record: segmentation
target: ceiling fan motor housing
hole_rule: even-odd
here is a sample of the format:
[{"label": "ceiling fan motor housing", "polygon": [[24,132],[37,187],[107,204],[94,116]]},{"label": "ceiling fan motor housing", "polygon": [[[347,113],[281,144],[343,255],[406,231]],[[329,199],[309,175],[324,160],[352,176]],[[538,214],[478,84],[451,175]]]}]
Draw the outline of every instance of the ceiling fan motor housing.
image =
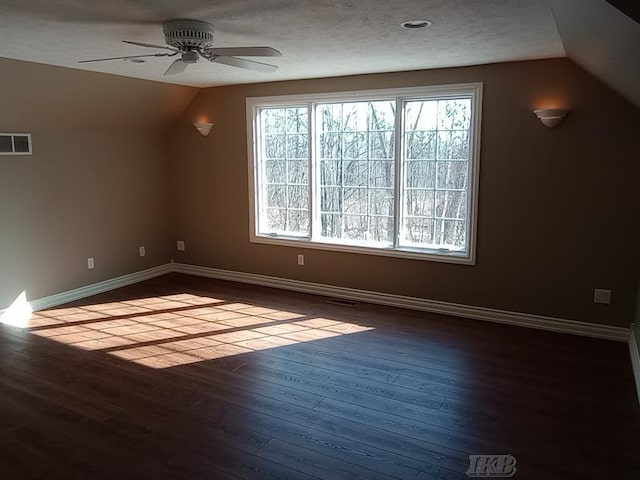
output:
[{"label": "ceiling fan motor housing", "polygon": [[204,49],[213,47],[214,39],[214,28],[211,24],[204,22],[192,20],[171,20],[163,23],[163,28],[166,44],[182,50],[187,49]]}]

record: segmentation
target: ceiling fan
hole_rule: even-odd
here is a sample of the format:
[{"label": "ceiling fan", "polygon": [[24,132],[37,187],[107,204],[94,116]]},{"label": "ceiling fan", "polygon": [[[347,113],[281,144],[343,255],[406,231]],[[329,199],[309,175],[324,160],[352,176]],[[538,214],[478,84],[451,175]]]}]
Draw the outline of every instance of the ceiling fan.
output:
[{"label": "ceiling fan", "polygon": [[164,75],[178,74],[184,71],[188,65],[197,63],[200,58],[213,62],[260,72],[272,72],[277,70],[277,66],[237,57],[277,57],[282,55],[279,51],[270,47],[236,47],[214,48],[214,25],[202,21],[178,19],[164,22],[163,29],[167,46],[163,46],[125,40],[122,42],[144,47],[168,50],[169,52],[105,58],[79,61],[78,63],[85,63],[118,60],[127,60],[133,62],[143,62],[146,57],[173,57],[180,54],[180,57],[173,61],[164,73]]}]

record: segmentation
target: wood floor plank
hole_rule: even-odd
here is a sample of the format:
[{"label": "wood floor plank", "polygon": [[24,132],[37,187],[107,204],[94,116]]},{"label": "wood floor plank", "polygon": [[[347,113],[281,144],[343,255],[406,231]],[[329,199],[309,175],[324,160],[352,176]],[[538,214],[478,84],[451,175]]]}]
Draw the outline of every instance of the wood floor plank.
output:
[{"label": "wood floor plank", "polygon": [[517,479],[640,479],[640,416],[626,344],[360,303],[350,306],[335,305],[323,297],[176,274],[171,274],[33,314],[31,328],[21,329],[0,324],[0,470],[2,478],[275,479],[456,479],[465,478],[471,454],[513,454],[517,460]]},{"label": "wood floor plank", "polygon": [[355,480],[386,480],[390,477],[371,470],[352,463],[344,461],[331,457],[325,456],[312,450],[305,449],[297,445],[273,438],[265,447],[258,452],[258,455],[265,457],[283,464],[290,465],[301,471],[322,479],[333,479],[338,480],[347,478]]},{"label": "wood floor plank", "polygon": [[[261,414],[270,416],[284,422],[290,422],[317,430],[321,432],[341,437],[370,446],[383,451],[405,456],[432,465],[445,468],[460,464],[464,457],[461,453],[436,444],[428,445],[421,441],[405,436],[373,427],[354,420],[349,420],[309,409],[281,403],[263,397],[247,396],[239,398],[221,391],[215,394],[219,399]],[[208,404],[210,400],[202,403]]]},{"label": "wood floor plank", "polygon": [[337,458],[395,478],[411,478],[419,472],[431,468],[425,462],[372,447],[357,440],[350,440],[332,433],[324,432],[310,427],[239,407],[229,409],[229,415],[223,428],[233,430],[242,425],[265,435],[298,445],[307,449],[315,451],[327,456]]}]

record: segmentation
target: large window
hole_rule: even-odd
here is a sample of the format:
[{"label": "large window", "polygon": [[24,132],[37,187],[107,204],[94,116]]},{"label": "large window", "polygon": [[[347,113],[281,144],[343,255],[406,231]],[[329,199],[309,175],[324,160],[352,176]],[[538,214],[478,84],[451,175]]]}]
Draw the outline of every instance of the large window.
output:
[{"label": "large window", "polygon": [[474,263],[481,94],[481,84],[443,86],[300,96],[289,96],[247,99],[249,142],[252,241],[463,263]]}]

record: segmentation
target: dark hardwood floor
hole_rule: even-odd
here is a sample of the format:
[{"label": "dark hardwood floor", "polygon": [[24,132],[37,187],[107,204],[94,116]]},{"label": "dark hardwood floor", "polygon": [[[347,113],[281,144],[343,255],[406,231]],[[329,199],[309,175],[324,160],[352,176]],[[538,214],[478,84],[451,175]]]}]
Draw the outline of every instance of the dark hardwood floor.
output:
[{"label": "dark hardwood floor", "polygon": [[517,460],[515,479],[640,479],[640,413],[626,344],[364,304],[337,305],[315,296],[173,274],[34,314],[28,329],[0,325],[0,479],[286,479],[465,479],[471,454],[512,454]]}]

